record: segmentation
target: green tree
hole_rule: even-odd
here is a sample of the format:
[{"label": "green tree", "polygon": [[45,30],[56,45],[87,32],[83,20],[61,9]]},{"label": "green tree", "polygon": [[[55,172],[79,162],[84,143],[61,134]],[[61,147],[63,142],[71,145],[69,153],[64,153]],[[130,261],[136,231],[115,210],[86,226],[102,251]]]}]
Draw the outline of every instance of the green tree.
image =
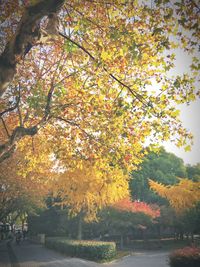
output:
[{"label": "green tree", "polygon": [[122,210],[118,210],[115,208],[107,208],[101,213],[100,222],[100,226],[102,223],[103,227],[103,230],[111,235],[116,235],[120,236],[120,247],[123,248],[124,244],[124,240],[125,236],[133,232],[134,229],[137,230],[141,227],[145,230],[146,228],[151,226],[153,222],[151,217],[148,215],[142,212],[133,212]]},{"label": "green tree", "polygon": [[158,202],[161,204],[167,203],[164,199],[158,196],[152,191],[149,189],[148,178],[158,182],[162,183],[166,185],[171,185],[177,183],[178,181],[177,177],[186,177],[186,169],[184,165],[183,160],[171,153],[166,152],[162,146],[158,153],[153,152],[149,152],[149,153],[144,159],[138,171],[134,171],[131,173],[132,177],[130,184],[130,188],[133,199],[140,199],[141,201],[152,202]]},{"label": "green tree", "polygon": [[195,206],[186,212],[183,216],[182,220],[184,224],[184,229],[186,233],[191,234],[191,237],[193,241],[194,235],[195,234],[200,234],[200,202],[198,202]]},{"label": "green tree", "polygon": [[198,182],[196,181],[200,181],[200,163],[195,164],[197,165],[187,165],[186,168],[187,172],[187,176],[189,179],[193,179],[191,180]]}]

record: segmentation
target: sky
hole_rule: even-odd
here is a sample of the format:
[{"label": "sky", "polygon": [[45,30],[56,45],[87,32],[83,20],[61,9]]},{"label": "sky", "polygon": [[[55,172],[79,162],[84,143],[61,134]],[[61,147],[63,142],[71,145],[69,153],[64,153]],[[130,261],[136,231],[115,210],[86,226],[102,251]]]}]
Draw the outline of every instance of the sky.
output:
[{"label": "sky", "polygon": [[[193,102],[188,105],[186,104],[176,107],[181,110],[180,117],[184,127],[188,129],[193,135],[194,137],[193,141],[194,143],[192,147],[190,152],[186,152],[185,153],[184,148],[179,148],[170,142],[166,142],[162,144],[168,152],[171,152],[175,154],[179,157],[183,159],[185,164],[189,164],[193,165],[199,162],[200,162],[200,98],[197,99],[197,100]],[[183,51],[177,49],[176,54],[176,65],[174,70],[175,74],[181,74],[184,72],[189,72],[189,66],[191,62],[191,57],[186,55]],[[200,84],[195,85],[199,87],[200,87]]]},{"label": "sky", "polygon": [[194,137],[193,141],[194,143],[192,147],[191,146],[191,151],[187,152],[184,151],[184,148],[179,148],[170,142],[166,142],[163,144],[166,150],[173,153],[184,160],[184,163],[187,164],[193,165],[199,162],[200,162],[200,99],[188,105],[185,104],[180,106],[181,113],[180,116],[181,120],[183,123],[184,127],[188,129],[193,135]]}]

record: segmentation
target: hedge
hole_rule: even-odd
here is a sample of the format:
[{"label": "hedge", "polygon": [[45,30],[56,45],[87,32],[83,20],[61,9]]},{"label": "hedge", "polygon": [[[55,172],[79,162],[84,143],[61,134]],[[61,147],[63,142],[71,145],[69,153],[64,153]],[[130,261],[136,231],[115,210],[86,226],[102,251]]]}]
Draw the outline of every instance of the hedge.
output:
[{"label": "hedge", "polygon": [[169,262],[171,267],[199,267],[200,265],[200,248],[192,247],[184,247],[186,248],[176,250],[170,254],[169,258]]},{"label": "hedge", "polygon": [[88,241],[84,240],[79,241],[75,240],[70,240],[63,238],[46,238],[45,244],[46,246],[47,247],[63,253],[68,256],[75,257],[83,258],[91,260],[108,260],[113,258],[116,254],[116,244],[113,242]]}]

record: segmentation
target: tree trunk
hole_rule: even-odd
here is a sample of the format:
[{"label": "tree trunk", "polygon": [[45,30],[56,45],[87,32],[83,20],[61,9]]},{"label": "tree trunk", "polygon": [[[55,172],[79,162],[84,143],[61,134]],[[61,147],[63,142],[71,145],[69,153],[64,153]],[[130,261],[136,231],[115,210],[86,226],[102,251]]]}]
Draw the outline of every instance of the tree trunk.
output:
[{"label": "tree trunk", "polygon": [[157,229],[158,239],[161,240],[162,236],[162,226],[161,225],[157,225]]},{"label": "tree trunk", "polygon": [[77,239],[80,240],[82,239],[82,227],[83,217],[81,213],[78,217],[78,221],[77,234]]},{"label": "tree trunk", "polygon": [[194,241],[194,234],[195,233],[191,232],[191,238],[192,244]]},{"label": "tree trunk", "polygon": [[1,145],[0,146],[0,163],[4,161],[5,159],[10,157],[14,151],[15,145],[15,143],[21,139],[26,135],[33,136],[38,132],[38,130],[37,126],[35,126],[28,128],[23,127],[19,126],[15,128],[15,129],[10,137],[10,139],[5,143]]},{"label": "tree trunk", "polygon": [[9,84],[13,79],[16,72],[16,66],[36,43],[36,42],[40,40],[41,35],[40,28],[40,22],[44,17],[56,12],[61,8],[64,3],[64,0],[41,0],[35,4],[28,7],[23,14],[16,31],[16,33],[11,40],[7,43],[5,48],[3,52],[0,56],[0,97],[6,91]]},{"label": "tree trunk", "polygon": [[124,247],[124,246],[123,233],[122,235],[121,233],[120,238],[120,249],[123,249]]},{"label": "tree trunk", "polygon": [[183,231],[180,231],[180,240],[184,240],[184,236]]}]

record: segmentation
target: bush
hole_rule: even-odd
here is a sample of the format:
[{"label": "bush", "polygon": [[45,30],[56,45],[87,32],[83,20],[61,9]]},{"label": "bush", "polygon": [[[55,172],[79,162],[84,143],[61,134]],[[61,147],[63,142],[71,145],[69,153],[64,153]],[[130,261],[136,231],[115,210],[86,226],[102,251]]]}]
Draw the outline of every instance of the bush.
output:
[{"label": "bush", "polygon": [[176,250],[173,252],[171,254],[169,258],[171,267],[199,267],[200,265],[200,248],[190,247],[184,247],[186,248]]},{"label": "bush", "polygon": [[62,238],[47,238],[45,242],[45,245],[49,248],[54,249],[69,256],[83,258],[93,260],[108,260],[113,258],[116,254],[116,246],[114,242],[107,242],[87,241],[83,240],[81,241],[73,240],[69,240]]}]

